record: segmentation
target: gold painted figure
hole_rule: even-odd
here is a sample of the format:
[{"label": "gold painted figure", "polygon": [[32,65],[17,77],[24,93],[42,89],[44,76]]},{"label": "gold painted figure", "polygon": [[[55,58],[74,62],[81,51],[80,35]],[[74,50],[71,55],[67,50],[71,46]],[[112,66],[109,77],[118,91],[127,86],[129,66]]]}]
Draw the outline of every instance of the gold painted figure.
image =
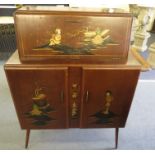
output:
[{"label": "gold painted figure", "polygon": [[74,102],[72,106],[72,118],[73,118],[77,117],[77,113],[78,111],[76,103]]},{"label": "gold painted figure", "polygon": [[91,41],[92,44],[96,45],[100,45],[111,36],[109,34],[110,30],[109,29],[101,30],[97,28],[96,31],[89,31],[87,27],[87,29],[85,33],[84,32],[85,37],[85,41]]},{"label": "gold painted figure", "polygon": [[61,42],[61,29],[57,28],[56,29],[54,35],[53,33],[51,38],[50,41],[49,46],[55,45],[59,45]]},{"label": "gold painted figure", "polygon": [[54,120],[56,120],[50,116],[49,113],[50,113],[54,110],[48,102],[47,96],[44,92],[43,88],[36,86],[35,93],[34,91],[34,96],[32,98],[32,106],[31,110],[25,113],[25,116],[26,114],[28,118],[32,120],[32,124],[39,126],[44,125],[46,125],[49,121]]},{"label": "gold painted figure", "polygon": [[106,95],[105,101],[106,100],[105,106],[105,110],[102,112],[105,114],[109,114],[109,110],[112,102],[113,101],[113,97],[111,92],[109,90],[108,92],[107,90]]}]

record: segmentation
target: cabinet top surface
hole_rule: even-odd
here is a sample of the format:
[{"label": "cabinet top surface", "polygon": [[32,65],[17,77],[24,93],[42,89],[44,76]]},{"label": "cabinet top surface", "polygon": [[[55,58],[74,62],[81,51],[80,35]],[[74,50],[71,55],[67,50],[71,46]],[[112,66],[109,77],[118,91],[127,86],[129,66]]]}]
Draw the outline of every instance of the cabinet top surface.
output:
[{"label": "cabinet top surface", "polygon": [[8,60],[5,65],[6,66],[19,66],[21,67],[26,65],[27,66],[41,66],[39,65],[44,66],[58,66],[56,67],[61,66],[59,67],[68,66],[86,66],[101,67],[107,67],[105,66],[110,67],[132,67],[141,68],[141,64],[135,59],[131,52],[129,52],[128,56],[128,60],[126,64],[117,64],[119,65],[113,64],[92,64],[94,65],[90,64],[40,64],[42,63],[38,64],[25,64],[21,63],[20,59],[19,58],[18,50],[16,50]]},{"label": "cabinet top surface", "polygon": [[132,16],[131,13],[127,12],[128,11],[124,12],[125,11],[121,12],[114,13],[112,12],[113,13],[108,12],[102,8],[95,8],[79,7],[63,7],[41,6],[26,6],[21,8],[16,11],[18,13],[41,13],[39,12],[43,13],[43,12],[45,13],[58,12],[62,13],[60,12],[79,13],[99,13],[103,15],[106,14],[104,15],[114,16],[112,15],[119,16]]}]

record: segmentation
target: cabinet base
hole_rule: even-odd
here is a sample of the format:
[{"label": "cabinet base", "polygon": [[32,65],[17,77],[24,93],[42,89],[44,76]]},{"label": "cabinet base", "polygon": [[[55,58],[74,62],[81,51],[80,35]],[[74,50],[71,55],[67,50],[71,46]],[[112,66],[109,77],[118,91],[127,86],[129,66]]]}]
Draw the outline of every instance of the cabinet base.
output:
[{"label": "cabinet base", "polygon": [[[30,133],[30,129],[28,129],[26,130],[26,134],[25,147],[27,150],[29,142]],[[119,148],[118,147],[118,140],[119,128],[115,128],[115,149]]]}]

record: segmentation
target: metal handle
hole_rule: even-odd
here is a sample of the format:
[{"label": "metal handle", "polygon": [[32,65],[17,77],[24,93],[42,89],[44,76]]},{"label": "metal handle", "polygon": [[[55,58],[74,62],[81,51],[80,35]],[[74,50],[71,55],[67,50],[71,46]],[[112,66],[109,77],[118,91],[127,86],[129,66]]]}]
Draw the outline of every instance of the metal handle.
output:
[{"label": "metal handle", "polygon": [[89,96],[89,92],[87,90],[86,92],[86,103],[88,103]]},{"label": "metal handle", "polygon": [[64,93],[65,92],[61,91],[60,96],[61,100],[61,104],[65,103],[64,102]]}]

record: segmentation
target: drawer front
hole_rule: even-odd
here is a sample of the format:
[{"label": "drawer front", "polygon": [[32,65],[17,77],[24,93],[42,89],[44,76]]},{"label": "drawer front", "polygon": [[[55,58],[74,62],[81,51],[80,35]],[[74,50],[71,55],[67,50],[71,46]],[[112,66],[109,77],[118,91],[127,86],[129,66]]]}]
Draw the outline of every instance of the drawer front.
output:
[{"label": "drawer front", "polygon": [[35,12],[31,13],[28,12],[24,14],[20,11],[16,13],[15,18],[16,32],[18,44],[18,48],[20,53],[21,60],[25,62],[30,61],[34,62],[39,61],[46,63],[48,62],[53,63],[125,63],[127,59],[130,41],[130,33],[131,29],[132,17],[128,15],[114,14],[113,15],[109,14],[98,13],[97,16],[95,13],[89,14],[75,13],[73,14],[69,12],[65,13],[61,12],[56,12],[42,13],[44,12],[36,13]]},{"label": "drawer front", "polygon": [[66,92],[68,91],[67,84],[67,79],[68,73],[67,68],[62,68],[56,69],[58,68],[50,69],[45,68],[43,69],[31,69],[33,68],[25,69],[12,69],[14,68],[6,70],[7,78],[9,83],[12,95],[15,105],[19,120],[22,128],[25,129],[39,129],[62,128],[67,128],[68,126],[68,114],[67,103],[68,105],[67,97],[68,93]]},{"label": "drawer front", "polygon": [[100,69],[84,68],[83,71],[83,88],[82,93],[83,97],[81,113],[81,128],[92,128],[113,127],[124,127],[128,114],[134,93],[136,86],[138,78],[139,72],[139,70],[133,69]]}]

